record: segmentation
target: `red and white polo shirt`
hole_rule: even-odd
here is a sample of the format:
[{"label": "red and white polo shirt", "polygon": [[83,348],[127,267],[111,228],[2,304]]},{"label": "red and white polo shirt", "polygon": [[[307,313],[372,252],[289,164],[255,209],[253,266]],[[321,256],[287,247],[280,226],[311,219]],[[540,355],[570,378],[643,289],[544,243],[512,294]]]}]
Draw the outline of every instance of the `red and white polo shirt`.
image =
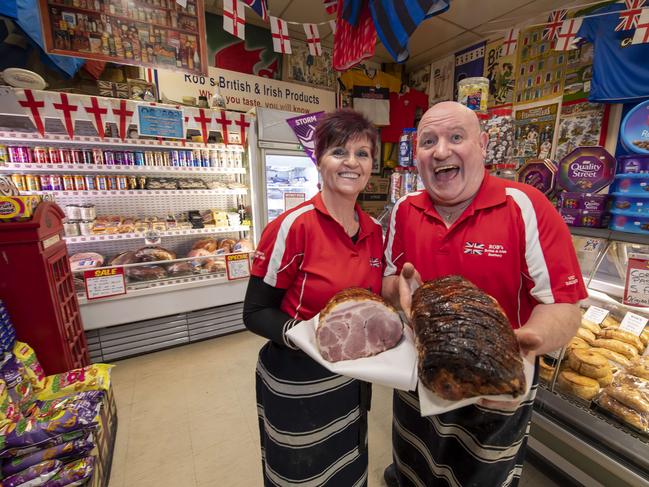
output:
[{"label": "red and white polo shirt", "polygon": [[335,293],[349,287],[362,287],[380,295],[383,272],[383,243],[381,226],[356,206],[360,227],[357,242],[353,243],[341,225],[329,215],[319,192],[315,197],[286,212],[272,222],[264,229],[253,261],[252,274],[261,278],[271,286],[287,290],[280,309],[296,319],[308,320],[318,313]]},{"label": "red and white polo shirt", "polygon": [[400,273],[403,264],[410,261],[419,272],[424,281],[448,275],[461,275],[495,298],[503,308],[514,328],[524,325],[536,304],[575,303],[587,296],[569,230],[556,210],[542,193],[531,186],[498,179],[486,173],[477,195],[458,220],[448,229],[426,191],[406,195],[396,203],[392,213],[385,246],[386,276]]}]

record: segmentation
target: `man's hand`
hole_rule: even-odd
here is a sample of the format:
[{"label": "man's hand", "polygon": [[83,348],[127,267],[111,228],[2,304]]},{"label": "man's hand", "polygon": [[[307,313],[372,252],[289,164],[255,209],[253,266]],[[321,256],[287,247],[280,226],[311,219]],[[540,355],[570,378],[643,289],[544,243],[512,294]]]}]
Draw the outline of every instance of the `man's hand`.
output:
[{"label": "man's hand", "polygon": [[524,327],[523,327],[518,329],[514,330],[522,355],[526,355],[530,353],[536,355],[536,351],[543,345],[543,339],[536,330]]},{"label": "man's hand", "polygon": [[529,319],[525,325],[514,331],[523,355],[531,354],[532,358],[537,355],[541,355],[558,349],[565,345],[575,334],[581,322],[581,315],[577,304],[557,303],[555,304],[540,304],[535,306]]},{"label": "man's hand", "polygon": [[421,276],[411,263],[405,263],[400,274],[398,283],[399,303],[409,321],[411,314],[412,294],[415,289],[422,284]]}]

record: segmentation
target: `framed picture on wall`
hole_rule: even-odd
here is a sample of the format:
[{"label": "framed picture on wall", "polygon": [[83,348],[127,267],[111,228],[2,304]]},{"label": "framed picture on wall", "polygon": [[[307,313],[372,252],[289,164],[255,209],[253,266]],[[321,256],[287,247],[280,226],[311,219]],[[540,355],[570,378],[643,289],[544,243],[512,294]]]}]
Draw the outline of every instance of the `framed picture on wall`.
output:
[{"label": "framed picture on wall", "polygon": [[335,73],[332,67],[332,49],[322,46],[322,56],[314,56],[310,55],[307,43],[295,40],[291,40],[292,53],[285,56],[283,79],[286,81],[309,85],[328,90],[335,90],[336,86],[336,78]]}]

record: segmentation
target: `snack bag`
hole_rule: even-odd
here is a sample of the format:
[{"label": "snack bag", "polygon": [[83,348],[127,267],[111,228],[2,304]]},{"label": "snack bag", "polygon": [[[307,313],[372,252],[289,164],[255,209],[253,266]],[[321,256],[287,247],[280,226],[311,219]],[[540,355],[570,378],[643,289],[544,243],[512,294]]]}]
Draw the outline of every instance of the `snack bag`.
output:
[{"label": "snack bag", "polygon": [[[0,437],[0,460],[28,455],[39,451],[45,449],[60,445],[75,440],[87,437],[92,438],[92,429],[81,429],[57,435],[29,445],[28,446],[9,448],[4,448],[5,441]],[[0,420],[0,434],[7,430],[4,423]]]},{"label": "snack bag", "polygon": [[17,474],[4,479],[2,482],[2,487],[36,487],[45,485],[52,478],[62,469],[63,463],[57,460],[49,460],[33,466]]},{"label": "snack bag", "polygon": [[4,356],[4,360],[0,366],[0,377],[6,384],[9,395],[12,400],[17,406],[23,414],[28,414],[35,399],[32,386],[24,366],[17,360],[13,354],[7,353]]},{"label": "snack bag", "polygon": [[86,391],[75,394],[45,401],[37,400],[33,406],[42,414],[50,413],[57,410],[66,409],[78,410],[83,409],[91,410],[94,409],[98,414],[105,391]]},{"label": "snack bag", "polygon": [[4,380],[0,378],[0,421],[6,420],[12,422],[18,421],[22,417],[20,410],[16,405],[9,394],[8,388]]},{"label": "snack bag", "polygon": [[13,350],[13,352],[18,361],[24,366],[27,374],[35,392],[39,392],[45,388],[45,382],[46,376],[36,356],[35,351],[27,344],[16,340]]},{"label": "snack bag", "polygon": [[94,471],[94,467],[95,457],[89,456],[64,465],[62,469],[43,486],[48,487],[74,487],[83,485],[92,475]]},{"label": "snack bag", "polygon": [[110,387],[110,370],[114,365],[102,364],[94,364],[83,368],[75,369],[64,373],[47,376],[45,388],[37,395],[37,399],[42,400],[47,400],[54,399],[79,392],[96,390],[107,391]]},{"label": "snack bag", "polygon": [[66,463],[88,455],[95,445],[92,439],[92,434],[88,434],[86,438],[71,441],[44,449],[33,452],[29,454],[14,458],[3,463],[2,468],[2,473],[6,476],[13,475],[41,462],[54,459],[59,460]]}]

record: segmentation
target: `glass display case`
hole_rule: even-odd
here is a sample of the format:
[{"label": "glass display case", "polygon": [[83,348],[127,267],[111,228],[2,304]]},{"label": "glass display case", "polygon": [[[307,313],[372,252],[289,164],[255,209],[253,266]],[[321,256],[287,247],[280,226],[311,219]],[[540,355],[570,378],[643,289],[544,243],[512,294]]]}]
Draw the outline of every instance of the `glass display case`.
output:
[{"label": "glass display case", "polygon": [[[626,291],[630,259],[649,259],[649,238],[602,229],[572,228],[573,241],[589,296],[582,304],[582,324],[576,336],[562,349],[541,358],[540,380],[529,442],[531,450],[543,457],[568,476],[584,485],[649,486],[649,327],[645,327],[649,314],[649,307],[624,304],[633,301]],[[639,301],[649,297],[641,288]]]}]

